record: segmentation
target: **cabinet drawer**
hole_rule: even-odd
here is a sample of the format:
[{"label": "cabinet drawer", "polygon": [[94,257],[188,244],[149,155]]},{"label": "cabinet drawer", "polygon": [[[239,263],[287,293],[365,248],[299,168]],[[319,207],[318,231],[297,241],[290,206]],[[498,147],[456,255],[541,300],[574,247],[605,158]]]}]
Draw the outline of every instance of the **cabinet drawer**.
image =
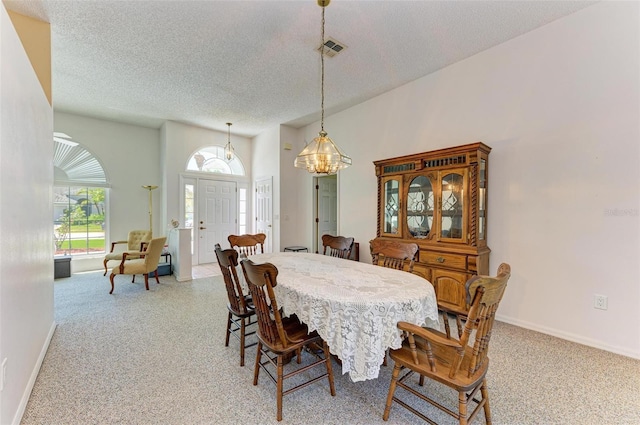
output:
[{"label": "cabinet drawer", "polygon": [[467,269],[467,256],[465,255],[448,254],[435,252],[428,252],[420,251],[420,262],[424,263],[430,266],[443,267],[462,269]]}]

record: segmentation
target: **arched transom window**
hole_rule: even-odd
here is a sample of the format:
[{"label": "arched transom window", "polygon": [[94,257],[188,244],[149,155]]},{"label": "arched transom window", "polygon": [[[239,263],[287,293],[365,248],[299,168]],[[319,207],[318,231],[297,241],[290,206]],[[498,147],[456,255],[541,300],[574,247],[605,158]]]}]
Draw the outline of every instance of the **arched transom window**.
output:
[{"label": "arched transom window", "polygon": [[244,166],[236,155],[232,160],[227,161],[224,154],[224,148],[219,146],[209,146],[196,151],[190,158],[187,165],[187,170],[211,173],[217,173],[244,176],[245,172]]}]

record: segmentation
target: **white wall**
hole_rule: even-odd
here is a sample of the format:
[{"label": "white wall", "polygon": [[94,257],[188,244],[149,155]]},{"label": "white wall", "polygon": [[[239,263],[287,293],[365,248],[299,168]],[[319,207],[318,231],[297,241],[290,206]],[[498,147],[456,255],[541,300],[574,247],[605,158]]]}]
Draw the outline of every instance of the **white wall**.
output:
[{"label": "white wall", "polygon": [[[273,252],[281,251],[281,192],[281,180],[280,169],[282,160],[281,139],[281,131],[280,127],[275,127],[265,131],[252,139],[252,146],[253,158],[251,167],[253,172],[253,181],[273,177],[273,208],[272,241],[271,248]],[[253,217],[257,216],[253,208]],[[251,193],[255,193],[254,189]],[[254,227],[251,231],[255,231]]]},{"label": "white wall", "polygon": [[[491,271],[503,261],[511,263],[513,274],[498,316],[501,320],[640,359],[640,287],[638,280],[640,249],[640,171],[640,71],[639,2],[602,2],[326,119],[325,127],[334,141],[353,157],[353,166],[339,173],[340,233],[354,236],[362,245],[362,261],[370,261],[366,243],[376,235],[376,179],[372,161],[482,140],[494,149],[489,158],[488,241],[491,252]],[[605,311],[593,309],[593,294],[608,295],[609,308]],[[318,127],[316,123],[303,129],[306,138],[314,137]]]},{"label": "white wall", "polygon": [[[313,179],[305,170],[294,168],[293,164],[296,157],[304,148],[304,143],[300,142],[303,138],[301,130],[282,125],[280,137],[280,190],[283,195],[280,199],[280,217],[281,221],[280,242],[280,251],[289,246],[307,246],[312,253],[312,244],[307,242],[308,226],[313,222],[312,211],[312,206],[309,202],[309,190],[313,184]],[[285,149],[285,145],[291,146],[290,150]]]},{"label": "white wall", "polygon": [[0,362],[6,358],[6,379],[0,397],[0,424],[19,423],[46,349],[55,328],[53,309],[53,237],[51,223],[52,214],[53,146],[52,142],[53,120],[52,110],[4,7],[0,5],[0,112],[0,241],[0,344]]}]

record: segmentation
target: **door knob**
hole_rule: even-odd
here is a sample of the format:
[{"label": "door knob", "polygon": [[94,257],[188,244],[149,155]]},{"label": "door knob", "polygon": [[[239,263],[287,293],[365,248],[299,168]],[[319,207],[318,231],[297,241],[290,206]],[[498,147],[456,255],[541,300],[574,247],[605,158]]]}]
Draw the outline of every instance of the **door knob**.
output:
[{"label": "door knob", "polygon": [[207,227],[202,227],[202,226],[198,228],[201,230],[207,229],[205,228]]}]

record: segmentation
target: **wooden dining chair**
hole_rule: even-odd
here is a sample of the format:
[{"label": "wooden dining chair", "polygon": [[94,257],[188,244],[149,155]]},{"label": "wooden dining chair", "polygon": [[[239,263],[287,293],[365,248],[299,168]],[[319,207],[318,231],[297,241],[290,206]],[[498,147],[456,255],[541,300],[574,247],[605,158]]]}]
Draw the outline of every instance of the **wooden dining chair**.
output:
[{"label": "wooden dining chair", "polygon": [[[457,329],[458,339],[462,336],[465,321],[467,320],[468,310],[466,310],[454,307],[449,303],[446,304],[438,302],[438,310],[442,315],[446,336],[451,338],[451,332],[450,319],[454,318]],[[497,275],[501,275],[510,271],[510,265],[503,263],[498,266]],[[478,277],[474,276],[471,278],[471,282]],[[468,281],[466,285],[470,284]]]},{"label": "wooden dining chair", "polygon": [[[309,333],[307,326],[299,321],[296,315],[283,318],[275,296],[274,289],[277,285],[277,268],[271,263],[257,264],[248,259],[240,261],[255,307],[258,320],[258,343],[254,373],[253,385],[257,385],[261,368],[276,385],[277,411],[277,421],[282,420],[282,402],[283,396],[324,378],[328,378],[331,396],[335,396],[335,388],[330,355],[328,346],[316,332]],[[326,368],[325,372],[315,377],[296,382],[296,385],[284,390],[284,380],[295,376],[312,368],[324,364]],[[284,362],[294,354],[297,354],[297,363],[301,364],[301,354],[308,354],[316,357],[312,362],[284,373]],[[276,374],[274,377],[273,370],[268,365],[274,367]],[[264,355],[266,361],[261,361]]]},{"label": "wooden dining chair", "polygon": [[219,244],[215,244],[215,252],[222,274],[224,280],[228,298],[227,308],[228,313],[225,342],[225,347],[229,346],[230,335],[232,335],[240,341],[240,366],[244,366],[245,352],[246,348],[256,345],[257,341],[246,344],[246,337],[253,335],[257,332],[254,330],[247,332],[247,328],[257,323],[255,310],[250,295],[244,291],[237,273],[238,259],[238,252],[233,249],[222,250]]},{"label": "wooden dining chair", "polygon": [[[390,357],[395,363],[389,390],[383,415],[383,420],[388,420],[392,403],[396,402],[427,422],[434,423],[426,414],[417,410],[420,406],[416,403],[410,404],[394,395],[398,386],[425,402],[424,407],[435,406],[458,420],[461,425],[466,425],[476,418],[483,408],[486,424],[491,425],[491,417],[486,376],[489,365],[488,353],[491,334],[496,312],[505,290],[510,276],[510,267],[505,263],[499,268],[500,272],[496,277],[476,276],[468,281],[466,287],[468,302],[471,307],[460,339],[449,338],[443,333],[437,330],[422,327],[406,322],[399,322],[397,326],[402,331],[405,338],[401,348],[390,351]],[[443,405],[441,400],[434,400],[432,392],[422,391],[414,384],[405,382],[415,373],[420,376],[419,386],[423,385],[425,377],[444,385],[458,392],[458,405],[456,410]],[[399,377],[402,370],[407,370],[403,376]]]},{"label": "wooden dining chair", "polygon": [[390,268],[412,272],[415,260],[418,254],[419,248],[417,244],[376,238],[370,241],[370,248],[373,264]]},{"label": "wooden dining chair", "polygon": [[264,243],[266,239],[266,235],[262,232],[257,234],[231,235],[227,236],[231,247],[237,250],[241,256],[245,256],[264,253]]},{"label": "wooden dining chair", "polygon": [[335,257],[346,259],[350,259],[352,252],[354,244],[354,238],[352,237],[335,236],[327,234],[322,236],[323,252],[324,255],[329,255]]}]

